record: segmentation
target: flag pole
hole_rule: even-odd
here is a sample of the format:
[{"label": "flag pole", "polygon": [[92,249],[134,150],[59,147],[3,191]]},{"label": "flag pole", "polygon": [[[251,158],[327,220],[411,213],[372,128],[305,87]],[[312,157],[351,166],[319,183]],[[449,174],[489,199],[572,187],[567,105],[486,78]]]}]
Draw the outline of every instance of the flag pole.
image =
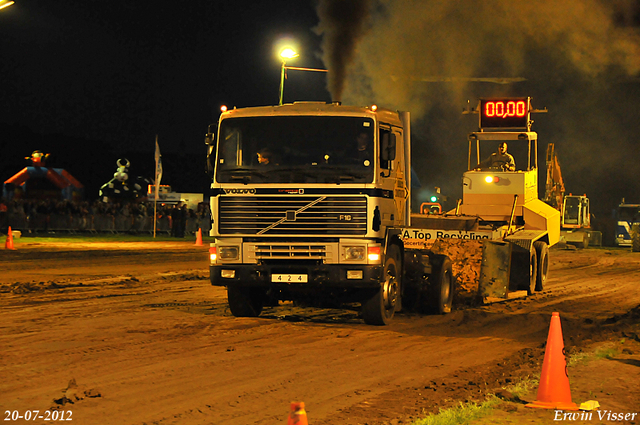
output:
[{"label": "flag pole", "polygon": [[154,216],[153,233],[153,237],[156,238],[156,234],[157,216],[157,192],[154,197]]},{"label": "flag pole", "polygon": [[159,188],[160,180],[162,172],[161,167],[161,158],[158,142],[158,135],[156,135],[155,144],[155,163],[154,196],[154,218],[153,233],[153,237],[156,238],[157,220],[157,205],[159,192]]}]

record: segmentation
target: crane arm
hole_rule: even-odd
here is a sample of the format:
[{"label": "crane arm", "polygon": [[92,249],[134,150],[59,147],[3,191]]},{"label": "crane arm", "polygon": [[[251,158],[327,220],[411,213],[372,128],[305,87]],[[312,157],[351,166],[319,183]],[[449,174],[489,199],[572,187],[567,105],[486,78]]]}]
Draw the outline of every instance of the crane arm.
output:
[{"label": "crane arm", "polygon": [[547,149],[546,163],[547,171],[545,197],[544,201],[548,204],[560,211],[562,210],[564,194],[565,194],[565,187],[558,159],[555,153],[554,144],[549,142]]}]

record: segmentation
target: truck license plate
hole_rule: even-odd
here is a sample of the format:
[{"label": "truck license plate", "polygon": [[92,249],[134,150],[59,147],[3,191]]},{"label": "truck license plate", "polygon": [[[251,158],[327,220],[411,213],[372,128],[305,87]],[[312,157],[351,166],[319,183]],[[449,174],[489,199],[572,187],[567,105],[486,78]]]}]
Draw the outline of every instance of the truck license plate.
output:
[{"label": "truck license plate", "polygon": [[304,274],[272,274],[272,279],[271,277],[272,282],[281,283],[304,283],[308,282],[308,275]]}]

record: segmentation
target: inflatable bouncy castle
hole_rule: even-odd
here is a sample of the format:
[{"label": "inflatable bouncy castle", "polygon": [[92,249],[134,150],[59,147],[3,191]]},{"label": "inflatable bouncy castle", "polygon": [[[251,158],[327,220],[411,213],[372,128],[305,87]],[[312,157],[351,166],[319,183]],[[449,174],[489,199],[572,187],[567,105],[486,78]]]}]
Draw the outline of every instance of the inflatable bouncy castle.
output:
[{"label": "inflatable bouncy castle", "polygon": [[31,166],[26,167],[4,182],[3,195],[5,199],[21,198],[44,199],[42,198],[74,200],[81,199],[83,194],[83,185],[64,169],[46,167],[45,161],[50,154],[44,154],[40,151],[34,151],[31,156],[25,158],[33,162]]}]

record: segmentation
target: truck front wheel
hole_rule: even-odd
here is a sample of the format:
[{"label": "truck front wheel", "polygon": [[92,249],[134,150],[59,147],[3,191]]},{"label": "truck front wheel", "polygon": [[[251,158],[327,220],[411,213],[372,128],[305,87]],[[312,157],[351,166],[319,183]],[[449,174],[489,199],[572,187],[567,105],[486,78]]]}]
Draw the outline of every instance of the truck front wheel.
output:
[{"label": "truck front wheel", "polygon": [[401,264],[400,249],[395,245],[391,245],[388,250],[385,260],[383,282],[381,282],[380,288],[371,296],[362,302],[362,315],[365,323],[372,325],[387,325],[393,317],[397,306],[399,302],[401,283]]},{"label": "truck front wheel", "polygon": [[228,302],[231,313],[236,317],[256,317],[260,315],[265,301],[265,295],[263,290],[254,288],[244,287],[228,286],[227,288]]}]

